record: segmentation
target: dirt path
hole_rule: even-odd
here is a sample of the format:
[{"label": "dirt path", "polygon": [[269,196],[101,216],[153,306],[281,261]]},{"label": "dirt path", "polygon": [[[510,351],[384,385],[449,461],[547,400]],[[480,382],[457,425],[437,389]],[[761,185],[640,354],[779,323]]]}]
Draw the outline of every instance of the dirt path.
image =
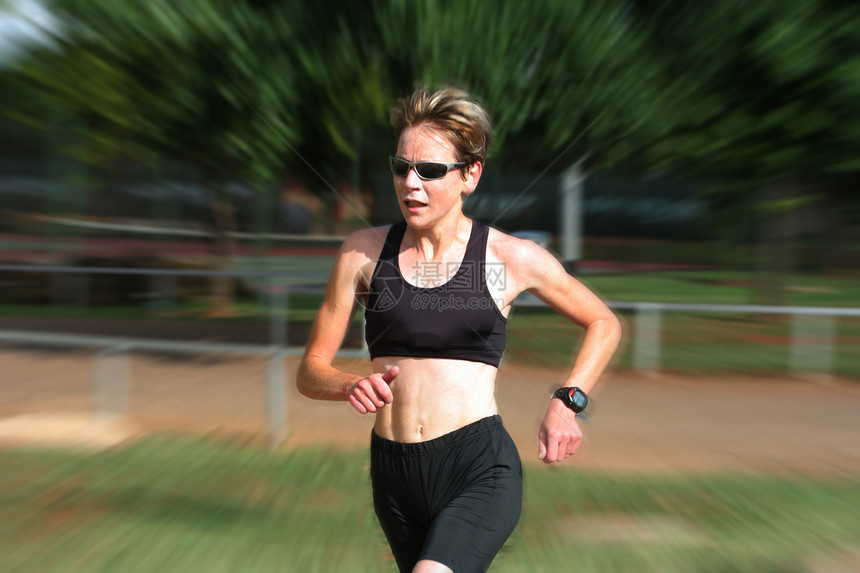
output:
[{"label": "dirt path", "polygon": [[[838,380],[826,384],[794,379],[769,379],[742,377],[690,377],[664,376],[655,380],[621,372],[608,377],[593,396],[594,410],[592,424],[582,424],[589,444],[560,471],[582,467],[611,470],[684,471],[737,470],[860,474],[860,381]],[[126,416],[94,424],[93,355],[86,351],[62,351],[0,347],[0,443],[13,444],[41,439],[71,443],[109,445],[153,431],[170,431],[240,435],[252,440],[262,439],[266,432],[265,360],[256,358],[196,357],[133,355],[129,362],[133,388]],[[500,411],[526,462],[536,459],[536,434],[539,417],[545,408],[546,390],[562,381],[563,372],[507,364],[500,369],[497,395]],[[373,419],[354,413],[346,404],[311,401],[296,393],[290,379],[287,388],[288,421],[285,447],[321,443],[365,448]],[[359,373],[368,369],[366,360],[343,365]],[[287,371],[291,373],[297,362],[290,360]]]}]

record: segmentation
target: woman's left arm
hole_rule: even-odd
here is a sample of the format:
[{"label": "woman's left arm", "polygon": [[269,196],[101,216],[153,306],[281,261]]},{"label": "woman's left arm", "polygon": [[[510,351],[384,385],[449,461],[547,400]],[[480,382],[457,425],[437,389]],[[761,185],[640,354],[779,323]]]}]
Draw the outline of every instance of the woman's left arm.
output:
[{"label": "woman's left arm", "polygon": [[[592,390],[607,366],[621,339],[621,325],[614,313],[591,291],[568,273],[554,256],[538,245],[530,241],[515,239],[514,248],[508,250],[508,269],[515,269],[515,277],[518,289],[529,291],[565,317],[585,329],[585,335],[573,367],[563,386],[578,387],[587,394]],[[539,443],[539,458],[547,463],[561,461],[578,450],[582,439],[582,433],[576,421],[576,414],[559,399],[553,398],[540,426]]]}]

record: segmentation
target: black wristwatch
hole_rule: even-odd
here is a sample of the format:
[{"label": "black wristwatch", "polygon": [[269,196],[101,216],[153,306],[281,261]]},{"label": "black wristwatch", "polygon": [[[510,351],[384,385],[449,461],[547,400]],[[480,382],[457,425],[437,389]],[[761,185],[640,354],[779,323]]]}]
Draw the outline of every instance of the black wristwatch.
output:
[{"label": "black wristwatch", "polygon": [[565,405],[576,413],[580,413],[584,411],[588,404],[588,398],[585,392],[577,387],[561,387],[554,391],[553,398],[559,398]]}]

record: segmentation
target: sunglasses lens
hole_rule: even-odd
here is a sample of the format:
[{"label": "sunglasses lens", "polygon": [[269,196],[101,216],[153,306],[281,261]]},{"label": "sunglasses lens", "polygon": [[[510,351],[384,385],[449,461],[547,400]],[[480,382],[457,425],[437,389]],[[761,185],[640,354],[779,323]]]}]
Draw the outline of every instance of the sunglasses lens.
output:
[{"label": "sunglasses lens", "polygon": [[390,158],[390,165],[392,173],[397,176],[401,177],[405,177],[408,173],[410,167],[409,163],[397,158]]},{"label": "sunglasses lens", "polygon": [[420,163],[416,165],[416,170],[421,178],[430,180],[439,179],[445,176],[448,170],[446,165],[439,163]]},{"label": "sunglasses lens", "polygon": [[410,163],[405,160],[391,156],[389,162],[392,173],[396,176],[401,177],[406,177],[413,165],[420,179],[427,180],[435,180],[443,178],[450,170],[447,163],[432,162]]}]

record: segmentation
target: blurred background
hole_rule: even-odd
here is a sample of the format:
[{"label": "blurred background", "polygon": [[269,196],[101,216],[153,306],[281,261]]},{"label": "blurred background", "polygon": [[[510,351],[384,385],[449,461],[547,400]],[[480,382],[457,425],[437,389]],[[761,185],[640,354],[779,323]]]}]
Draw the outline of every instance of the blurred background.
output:
[{"label": "blurred background", "polygon": [[[393,102],[419,86],[465,88],[492,114],[495,135],[484,176],[466,211],[496,228],[538,241],[559,256],[569,270],[610,303],[625,323],[625,340],[607,377],[615,384],[601,405],[605,456],[593,453],[584,466],[599,471],[728,469],[782,475],[836,474],[852,488],[822,487],[836,508],[857,509],[860,347],[860,5],[835,0],[677,1],[405,2],[199,0],[175,3],[104,0],[0,0],[0,442],[15,445],[41,438],[106,446],[164,429],[282,444],[302,435],[326,440],[349,434],[359,448],[370,426],[335,409],[305,403],[292,390],[292,376],[340,243],[349,231],[399,220],[386,159],[396,146],[387,117]],[[635,502],[621,522],[601,521],[590,539],[602,547],[635,540],[618,562],[613,551],[589,553],[582,570],[781,571],[799,545],[831,536],[810,571],[860,568],[859,548],[842,537],[857,521],[828,509],[813,528],[779,509],[762,521],[752,543],[720,559],[710,554],[709,543],[728,540],[667,519],[642,526],[636,510],[654,501]],[[512,312],[500,401],[542,408],[543,393],[572,363],[579,331],[526,294]],[[73,493],[98,505],[109,490],[130,499],[147,489],[129,482],[125,452],[114,463],[121,482],[90,488],[87,469],[72,471]],[[81,554],[72,568],[42,561],[39,547],[14,551],[5,566],[36,570],[115,570]],[[701,507],[738,504],[755,515],[762,499],[797,498],[795,490],[723,493],[716,485]],[[67,485],[51,484],[20,508],[7,499],[9,523],[68,494]],[[345,368],[369,369],[362,344],[362,317],[358,313],[344,343]],[[667,436],[686,435],[648,457],[630,439],[644,425]],[[732,445],[725,445],[709,404],[748,404],[734,412]],[[335,566],[309,551],[303,570],[375,570],[381,544],[362,566]],[[165,552],[135,563],[139,570],[184,570]],[[24,457],[10,479],[18,485],[45,460]],[[781,436],[797,433],[797,403],[806,439],[792,453]],[[534,420],[526,417],[512,432],[526,451]],[[776,542],[763,533],[788,520],[799,525]],[[298,475],[323,475],[332,454],[327,453]],[[282,553],[268,553],[261,569],[281,570]],[[235,476],[220,483],[213,500],[227,497]],[[216,502],[198,518],[222,523]],[[214,539],[192,537],[188,542],[201,553]],[[176,460],[203,454],[184,443]],[[618,485],[621,498],[638,488],[636,480]],[[31,531],[6,531],[26,547]],[[615,493],[591,508],[603,516]],[[370,519],[364,506],[356,505],[357,520]]]}]

